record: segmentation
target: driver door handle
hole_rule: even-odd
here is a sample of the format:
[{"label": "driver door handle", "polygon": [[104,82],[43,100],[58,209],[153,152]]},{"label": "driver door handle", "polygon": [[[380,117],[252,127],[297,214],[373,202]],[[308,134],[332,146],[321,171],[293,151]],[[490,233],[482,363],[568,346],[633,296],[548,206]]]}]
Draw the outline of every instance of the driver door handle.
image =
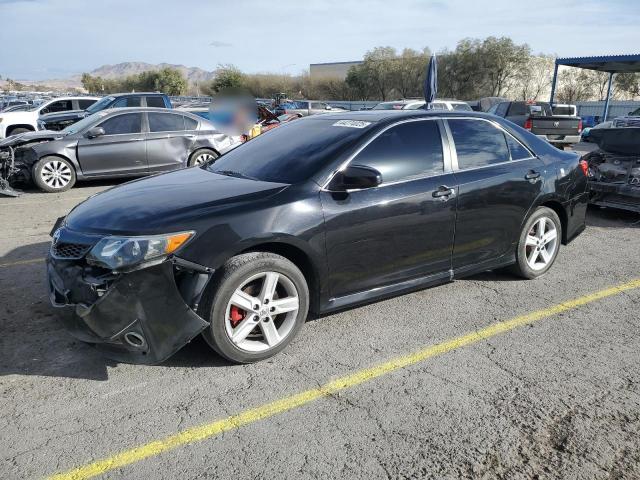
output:
[{"label": "driver door handle", "polygon": [[525,175],[525,179],[528,180],[533,180],[537,179],[541,176],[540,172],[537,172],[533,170],[531,170]]},{"label": "driver door handle", "polygon": [[450,196],[454,195],[455,194],[455,190],[454,189],[444,185],[440,186],[438,189],[432,192],[432,196],[435,198],[441,198],[445,200]]}]

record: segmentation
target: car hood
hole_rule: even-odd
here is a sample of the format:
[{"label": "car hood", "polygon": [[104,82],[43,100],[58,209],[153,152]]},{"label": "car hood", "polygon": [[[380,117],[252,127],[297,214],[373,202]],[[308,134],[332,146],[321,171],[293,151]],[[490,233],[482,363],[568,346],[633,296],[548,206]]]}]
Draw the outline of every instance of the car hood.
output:
[{"label": "car hood", "polygon": [[68,228],[83,233],[140,235],[145,234],[167,233],[193,229],[198,230],[198,225],[211,226],[211,215],[218,215],[229,209],[264,199],[286,188],[287,184],[257,181],[216,174],[202,168],[194,167],[154,176],[121,185],[97,194],[75,207],[67,217],[65,222]]},{"label": "car hood", "polygon": [[0,140],[0,148],[10,146],[15,147],[27,144],[33,142],[38,142],[58,139],[63,137],[60,132],[44,130],[45,131],[27,132],[21,134],[13,135],[2,140]]},{"label": "car hood", "polygon": [[52,120],[57,120],[71,118],[83,118],[88,116],[88,112],[84,110],[69,110],[71,111],[58,112],[54,112],[39,116],[39,120],[45,122]]}]

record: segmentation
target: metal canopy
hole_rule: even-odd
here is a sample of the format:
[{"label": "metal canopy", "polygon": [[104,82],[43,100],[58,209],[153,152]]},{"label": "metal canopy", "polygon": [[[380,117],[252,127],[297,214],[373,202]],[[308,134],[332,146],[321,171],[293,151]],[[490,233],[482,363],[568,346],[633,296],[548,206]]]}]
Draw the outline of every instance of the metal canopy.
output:
[{"label": "metal canopy", "polygon": [[554,73],[551,92],[550,103],[553,104],[555,94],[558,70],[558,66],[566,66],[604,72],[609,73],[609,79],[602,121],[606,121],[608,113],[613,77],[615,73],[633,73],[640,72],[640,54],[631,54],[627,55],[617,55],[567,58],[557,58],[555,61]]},{"label": "metal canopy", "polygon": [[555,62],[558,65],[568,66],[611,73],[627,73],[640,72],[640,54],[634,54],[632,55],[621,55],[601,56],[585,57],[563,58],[557,58]]}]

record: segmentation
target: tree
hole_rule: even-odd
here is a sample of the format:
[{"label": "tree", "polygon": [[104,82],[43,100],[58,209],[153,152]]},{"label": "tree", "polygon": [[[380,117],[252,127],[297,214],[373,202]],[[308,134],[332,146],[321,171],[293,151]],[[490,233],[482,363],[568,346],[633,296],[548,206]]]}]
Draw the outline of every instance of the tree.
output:
[{"label": "tree", "polygon": [[589,71],[581,69],[570,68],[559,71],[558,78],[558,82],[556,100],[561,103],[574,103],[592,98],[594,85]]},{"label": "tree", "polygon": [[221,65],[216,72],[216,76],[212,83],[211,88],[215,93],[228,92],[237,92],[245,88],[245,75],[236,67],[232,65]]},{"label": "tree", "polygon": [[550,91],[552,80],[554,65],[554,59],[552,56],[540,54],[540,55],[531,56],[527,59],[526,63],[522,65],[517,73],[511,93],[514,98],[522,100],[539,100]]},{"label": "tree", "polygon": [[505,95],[512,85],[518,74],[526,64],[530,56],[530,49],[527,44],[517,45],[508,37],[494,38],[496,37],[488,37],[481,44],[478,52],[481,67],[480,74],[486,83],[486,91],[489,92],[489,96],[494,96],[499,97]]}]

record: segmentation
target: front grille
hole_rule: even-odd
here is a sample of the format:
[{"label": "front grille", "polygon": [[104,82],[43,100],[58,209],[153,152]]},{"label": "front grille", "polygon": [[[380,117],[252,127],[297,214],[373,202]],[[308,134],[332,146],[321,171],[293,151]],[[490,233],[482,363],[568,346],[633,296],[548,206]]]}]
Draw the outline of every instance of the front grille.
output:
[{"label": "front grille", "polygon": [[57,258],[66,259],[81,259],[90,249],[92,245],[73,243],[59,242],[55,244],[52,244],[51,251],[53,256]]}]

